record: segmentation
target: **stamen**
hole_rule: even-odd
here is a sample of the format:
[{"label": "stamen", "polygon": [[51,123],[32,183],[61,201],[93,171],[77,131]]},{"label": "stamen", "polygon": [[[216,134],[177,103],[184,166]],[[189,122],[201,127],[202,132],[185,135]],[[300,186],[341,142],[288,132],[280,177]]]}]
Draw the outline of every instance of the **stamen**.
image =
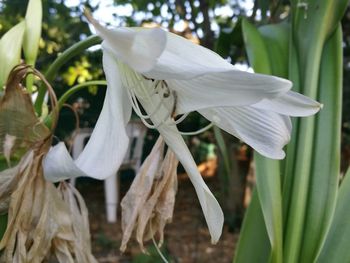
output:
[{"label": "stamen", "polygon": [[[131,91],[128,90],[128,94],[129,92],[132,100],[133,109],[134,107],[136,107],[135,111],[136,113],[140,118],[149,119],[158,111],[163,103],[163,99],[161,99],[161,100],[155,108],[152,113],[144,115],[145,114],[142,114],[136,95]],[[137,113],[136,111],[137,108]]]},{"label": "stamen", "polygon": [[146,77],[145,75],[141,74],[142,77],[147,80],[151,80],[153,83],[155,80],[156,79]]},{"label": "stamen", "polygon": [[181,135],[188,135],[192,136],[193,135],[197,135],[206,131],[213,127],[213,123],[211,123],[201,129],[198,130],[193,132],[183,132],[179,131]]},{"label": "stamen", "polygon": [[175,116],[177,104],[177,95],[175,91],[173,91],[173,96],[174,100],[173,103],[173,107],[171,115],[172,118],[176,117]]},{"label": "stamen", "polygon": [[152,221],[151,219],[150,226],[150,230],[152,234],[152,241],[157,251],[157,252],[163,261],[164,263],[168,263],[168,261],[159,248],[159,247],[154,238],[154,234],[152,233],[154,233],[152,229]]},{"label": "stamen", "polygon": [[163,95],[164,98],[168,98],[170,96],[171,92],[168,85],[166,81],[162,80],[162,88],[166,90],[166,94],[165,92]]},{"label": "stamen", "polygon": [[[125,74],[124,83],[127,87],[127,91],[132,107],[145,126],[151,129],[156,129],[162,125],[165,124],[173,126],[173,125],[177,125],[184,121],[189,114],[189,113],[184,114],[179,118],[175,121],[177,102],[177,95],[175,91],[171,91],[166,81],[164,80],[158,80],[151,78],[149,78],[141,74],[137,74],[131,71],[130,74]],[[156,94],[160,96],[160,100],[157,105],[153,108],[152,112],[148,114],[143,114],[141,108],[138,98],[142,94],[147,94],[147,99],[152,100],[151,97]],[[160,110],[162,105],[163,105],[166,110],[169,111],[165,116],[163,120],[158,123],[157,125],[153,124],[151,120],[154,115]],[[197,131],[191,132],[179,132],[183,135],[196,135],[205,131],[211,128],[214,124],[210,124],[205,127]],[[173,105],[171,111],[167,110],[170,108],[165,104],[165,99],[169,99],[172,94]],[[145,80],[153,82],[152,83],[153,88],[150,94],[150,87]],[[139,94],[142,89],[143,93]]]},{"label": "stamen", "polygon": [[147,116],[149,115],[144,115],[142,114],[140,109],[136,98],[134,93],[130,90],[128,88],[128,93],[130,101],[135,112],[141,120],[143,124],[147,127],[151,129],[155,129],[156,127],[154,125],[150,124],[145,120],[150,118]]},{"label": "stamen", "polygon": [[185,118],[190,114],[188,113],[184,114],[179,118],[180,119],[175,120],[175,124],[178,124],[185,120]]}]

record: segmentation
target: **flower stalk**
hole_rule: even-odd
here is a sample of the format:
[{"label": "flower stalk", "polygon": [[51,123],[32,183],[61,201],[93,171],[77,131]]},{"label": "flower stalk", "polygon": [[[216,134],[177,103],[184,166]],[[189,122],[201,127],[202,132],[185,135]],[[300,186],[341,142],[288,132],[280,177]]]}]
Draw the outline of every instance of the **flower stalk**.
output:
[{"label": "flower stalk", "polygon": [[[75,44],[66,50],[56,58],[56,59],[50,66],[44,75],[50,84],[54,79],[60,68],[67,63],[70,59],[79,54],[83,51],[93,46],[101,43],[101,38],[97,36],[91,36]],[[44,99],[46,92],[45,88],[41,85],[38,90],[38,95],[34,105],[37,113],[41,115]]]}]

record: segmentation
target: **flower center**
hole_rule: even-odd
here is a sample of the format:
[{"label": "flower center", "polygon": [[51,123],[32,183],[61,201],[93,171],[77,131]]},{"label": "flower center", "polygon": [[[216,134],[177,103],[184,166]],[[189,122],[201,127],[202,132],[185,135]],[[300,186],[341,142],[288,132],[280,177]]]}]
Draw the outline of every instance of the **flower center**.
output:
[{"label": "flower center", "polygon": [[[140,118],[145,125],[149,128],[155,129],[164,124],[176,125],[182,121],[186,116],[181,116],[178,120],[174,121],[177,99],[176,93],[170,89],[166,81],[149,78],[132,70],[128,66],[123,63],[119,62],[118,66],[121,72],[122,72],[121,77],[123,85],[127,90],[130,101],[135,112]],[[146,114],[143,113],[142,108],[146,111]]]}]

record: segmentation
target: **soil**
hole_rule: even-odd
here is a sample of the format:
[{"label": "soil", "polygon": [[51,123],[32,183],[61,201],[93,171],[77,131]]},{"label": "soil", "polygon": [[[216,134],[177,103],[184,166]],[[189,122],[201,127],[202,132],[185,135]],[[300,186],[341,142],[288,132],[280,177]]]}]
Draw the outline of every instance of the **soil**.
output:
[{"label": "soil", "polygon": [[[189,263],[200,262],[217,262],[221,263],[232,262],[234,252],[239,234],[230,232],[228,226],[224,226],[223,233],[217,245],[210,244],[210,237],[200,205],[194,189],[186,174],[184,174],[179,176],[178,189],[176,200],[173,222],[167,225],[165,229],[165,242],[161,250],[169,262]],[[118,223],[107,223],[106,218],[104,201],[103,182],[86,179],[80,179],[77,183],[77,187],[83,196],[89,209],[89,213],[93,253],[99,262],[112,263],[121,262],[125,263],[130,262],[140,263],[147,262],[163,262],[158,255],[152,242],[145,243],[149,250],[150,256],[143,254],[139,248],[137,243],[133,238],[129,243],[126,252],[122,254],[119,250],[122,234],[120,223],[120,206],[118,213]],[[123,174],[120,181],[121,191],[121,198],[124,196],[131,183],[133,176]],[[220,190],[217,176],[213,176],[205,179],[207,184],[214,194]]]}]

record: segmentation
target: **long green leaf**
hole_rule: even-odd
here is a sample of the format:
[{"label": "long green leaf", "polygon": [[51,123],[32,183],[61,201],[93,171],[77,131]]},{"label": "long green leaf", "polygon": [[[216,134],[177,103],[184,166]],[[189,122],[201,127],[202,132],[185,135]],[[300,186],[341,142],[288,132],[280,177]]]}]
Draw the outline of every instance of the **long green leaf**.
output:
[{"label": "long green leaf", "polygon": [[322,249],[315,262],[319,263],[340,262],[350,262],[349,235],[350,237],[350,223],[349,225],[350,213],[349,205],[350,201],[350,169],[348,169],[347,173],[344,179],[340,188],[336,206],[335,213],[333,218],[331,227],[329,231]]},{"label": "long green leaf", "polygon": [[271,74],[279,77],[288,78],[288,71],[289,49],[289,42],[290,26],[286,23],[281,23],[277,24],[265,25],[258,28],[259,31],[264,41],[268,55],[270,60],[271,68]]},{"label": "long green leaf", "polygon": [[305,220],[305,227],[300,259],[304,262],[313,262],[329,228],[335,207],[336,198],[338,186],[338,176],[340,172],[340,146],[342,102],[342,69],[343,65],[342,58],[342,34],[340,24],[338,29],[332,37],[328,41],[325,46],[322,58],[320,73],[319,91],[318,100],[324,104],[324,108],[316,115],[315,145],[313,152],[313,159]]},{"label": "long green leaf", "polygon": [[258,195],[254,189],[251,202],[246,212],[240,234],[239,242],[238,242],[234,260],[235,263],[243,263],[268,262],[270,257],[271,252],[271,248],[268,235],[266,229],[264,218],[262,212]]},{"label": "long green leaf", "polygon": [[244,18],[242,21],[242,29],[243,37],[250,65],[252,66],[255,72],[259,73],[268,74],[272,73],[271,65],[266,45],[261,35],[257,29]]},{"label": "long green leaf", "polygon": [[[326,40],[335,28],[334,23],[338,23],[343,13],[346,6],[343,0],[338,0],[336,5],[333,1],[324,0],[322,1],[316,0],[307,1],[294,3],[292,7],[294,11],[292,19],[293,23],[292,37],[296,47],[299,63],[299,72],[301,80],[301,89],[302,93],[316,100],[318,91],[319,72],[323,47]],[[293,187],[291,190],[291,200],[288,209],[288,218],[286,227],[285,250],[285,262],[290,263],[298,262],[301,250],[308,196],[313,157],[315,121],[315,116],[301,119],[298,129],[298,138],[296,150],[296,159],[293,165],[294,171]]]},{"label": "long green leaf", "polygon": [[266,227],[270,240],[271,248],[272,246],[271,262],[282,262],[283,254],[282,217],[282,200],[281,191],[280,172],[279,161],[266,158],[255,152],[254,159],[256,166],[256,186],[265,222]]}]

